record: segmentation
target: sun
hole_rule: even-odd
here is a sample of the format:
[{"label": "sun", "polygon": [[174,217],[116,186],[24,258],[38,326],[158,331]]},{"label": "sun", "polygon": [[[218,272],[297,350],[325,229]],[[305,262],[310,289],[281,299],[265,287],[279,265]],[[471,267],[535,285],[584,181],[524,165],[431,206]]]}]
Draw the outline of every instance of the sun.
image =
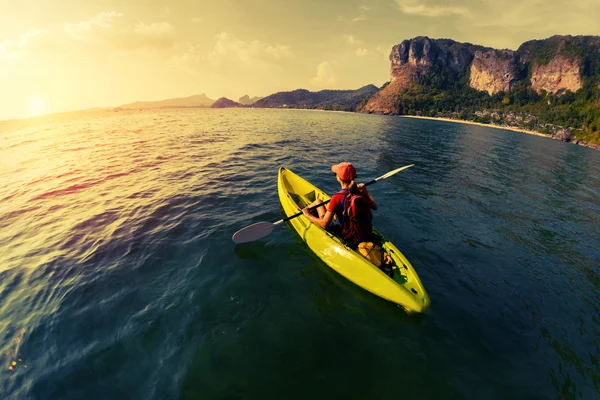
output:
[{"label": "sun", "polygon": [[40,97],[34,97],[30,99],[29,104],[29,111],[32,116],[40,115],[44,113],[45,111],[45,101]]}]

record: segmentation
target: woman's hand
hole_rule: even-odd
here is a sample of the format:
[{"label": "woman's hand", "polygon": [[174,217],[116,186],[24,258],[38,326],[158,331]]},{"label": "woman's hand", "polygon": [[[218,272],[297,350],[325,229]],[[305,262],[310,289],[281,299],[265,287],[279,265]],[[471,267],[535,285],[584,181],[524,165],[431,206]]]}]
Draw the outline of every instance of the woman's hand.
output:
[{"label": "woman's hand", "polygon": [[367,190],[364,183],[361,183],[357,185],[357,187],[358,191],[362,193],[363,191],[367,191]]},{"label": "woman's hand", "polygon": [[307,208],[303,208],[302,211],[304,215],[308,217],[310,214],[310,213]]}]

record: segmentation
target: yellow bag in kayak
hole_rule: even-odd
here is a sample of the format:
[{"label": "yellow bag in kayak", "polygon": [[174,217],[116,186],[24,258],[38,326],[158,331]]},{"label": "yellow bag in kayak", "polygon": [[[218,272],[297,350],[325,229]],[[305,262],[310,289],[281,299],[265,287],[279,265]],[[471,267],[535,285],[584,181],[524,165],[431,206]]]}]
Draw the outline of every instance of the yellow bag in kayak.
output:
[{"label": "yellow bag in kayak", "polygon": [[393,259],[379,246],[371,242],[361,242],[358,246],[356,251],[393,279],[394,275],[393,265],[394,263]]},{"label": "yellow bag in kayak", "polygon": [[358,245],[357,252],[376,266],[380,268],[383,263],[384,259],[384,253],[383,249],[379,246],[371,242],[363,242]]}]

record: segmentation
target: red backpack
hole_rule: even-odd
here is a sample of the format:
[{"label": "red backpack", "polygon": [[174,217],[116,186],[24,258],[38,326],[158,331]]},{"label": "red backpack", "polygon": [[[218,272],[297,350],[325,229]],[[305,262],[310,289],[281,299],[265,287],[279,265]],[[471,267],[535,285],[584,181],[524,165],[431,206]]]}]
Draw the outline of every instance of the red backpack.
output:
[{"label": "red backpack", "polygon": [[353,194],[342,190],[345,197],[342,203],[343,212],[342,227],[342,236],[348,243],[356,246],[360,243],[370,241],[372,234],[372,214],[370,205],[362,194]]}]

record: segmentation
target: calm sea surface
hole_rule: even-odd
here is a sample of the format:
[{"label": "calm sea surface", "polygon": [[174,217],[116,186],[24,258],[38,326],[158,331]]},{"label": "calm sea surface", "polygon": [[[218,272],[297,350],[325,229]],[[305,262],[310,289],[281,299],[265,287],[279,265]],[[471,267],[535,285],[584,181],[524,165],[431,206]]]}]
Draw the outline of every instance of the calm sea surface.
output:
[{"label": "calm sea surface", "polygon": [[[600,152],[524,134],[467,125],[369,115],[309,111],[209,109],[116,113],[14,128],[0,123],[0,399],[525,399],[600,398]],[[400,248],[414,266],[433,302],[425,316],[412,316],[343,279],[312,254],[290,227],[283,226],[259,242],[235,246],[230,237],[237,230],[256,221],[274,221],[282,217],[276,186],[277,169],[284,165],[330,193],[338,190],[329,165],[352,160],[363,181],[412,162],[416,166],[371,187],[379,206],[373,223]]]}]

